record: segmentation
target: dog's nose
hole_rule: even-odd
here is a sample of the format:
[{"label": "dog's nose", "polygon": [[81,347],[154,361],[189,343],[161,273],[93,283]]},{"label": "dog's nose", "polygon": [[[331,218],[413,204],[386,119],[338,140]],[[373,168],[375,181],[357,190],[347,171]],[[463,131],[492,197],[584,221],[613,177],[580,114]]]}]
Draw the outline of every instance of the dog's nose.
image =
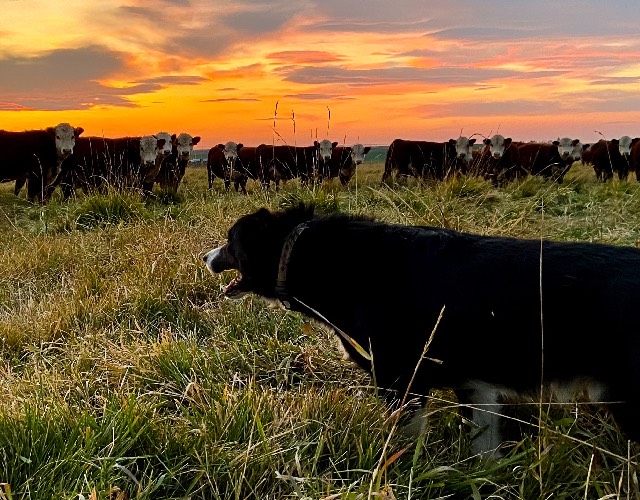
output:
[{"label": "dog's nose", "polygon": [[206,264],[207,260],[207,254],[204,254],[203,256],[203,260]]}]

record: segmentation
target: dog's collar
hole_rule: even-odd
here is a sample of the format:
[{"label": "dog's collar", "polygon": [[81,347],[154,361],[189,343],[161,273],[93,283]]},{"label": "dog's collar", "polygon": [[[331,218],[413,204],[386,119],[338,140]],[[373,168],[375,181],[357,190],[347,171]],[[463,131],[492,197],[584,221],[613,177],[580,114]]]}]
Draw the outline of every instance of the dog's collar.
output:
[{"label": "dog's collar", "polygon": [[285,240],[282,250],[278,270],[278,275],[275,290],[276,296],[287,310],[291,308],[291,298],[287,291],[287,271],[292,251],[295,244],[298,238],[303,231],[308,228],[308,222],[303,222],[294,228]]},{"label": "dog's collar", "polygon": [[289,294],[286,286],[288,266],[293,248],[296,241],[302,232],[308,228],[308,223],[304,222],[295,227],[285,240],[281,254],[278,271],[278,276],[275,288],[276,297],[282,303],[285,308],[289,310],[293,301],[294,301],[333,328],[339,336],[351,345],[358,354],[368,361],[372,361],[372,355],[365,349],[354,339],[332,323],[322,314],[303,302],[299,299]]}]

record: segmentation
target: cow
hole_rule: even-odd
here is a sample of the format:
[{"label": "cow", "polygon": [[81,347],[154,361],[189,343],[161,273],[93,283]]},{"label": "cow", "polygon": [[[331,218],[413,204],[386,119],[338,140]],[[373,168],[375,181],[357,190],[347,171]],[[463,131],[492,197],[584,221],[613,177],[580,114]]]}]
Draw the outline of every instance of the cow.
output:
[{"label": "cow", "polygon": [[333,148],[338,147],[338,142],[332,142],[326,139],[319,142],[314,140],[314,145],[317,149],[316,153],[315,170],[315,179],[319,183],[323,182],[324,177],[330,177],[330,172]]},{"label": "cow", "polygon": [[207,162],[208,184],[210,190],[213,186],[213,182],[216,177],[223,179],[226,192],[229,191],[232,178],[237,192],[240,184],[241,173],[237,171],[236,166],[239,157],[239,153],[243,147],[243,143],[237,144],[231,141],[224,144],[219,144],[211,148],[208,153]]},{"label": "cow", "polygon": [[242,190],[243,194],[247,194],[246,185],[249,178],[256,180],[259,178],[258,175],[259,170],[256,152],[257,152],[257,147],[249,147],[243,146],[238,153],[238,160],[236,166],[236,171],[237,175],[234,179],[234,186],[236,191],[238,191],[238,187]]},{"label": "cow", "polygon": [[50,127],[44,130],[34,130],[19,132],[0,131],[0,182],[15,180],[14,194],[18,195],[22,187],[27,182],[27,198],[31,201],[37,199],[41,203],[47,202],[50,196],[51,190],[47,187],[56,182],[61,170],[61,165],[64,160],[73,153],[76,141],[84,129],[80,127],[75,128],[67,123],[61,123],[54,127]]},{"label": "cow", "polygon": [[640,138],[636,138],[631,149],[631,170],[635,172],[637,182],[640,182]]},{"label": "cow", "polygon": [[521,164],[523,169],[533,175],[538,175],[542,176],[546,179],[552,179],[559,183],[563,182],[564,177],[576,160],[576,155],[581,153],[581,144],[579,140],[566,137],[549,143],[538,143],[534,142],[526,143],[515,143],[519,153]]},{"label": "cow", "polygon": [[638,142],[640,138],[631,139],[629,136],[623,136],[619,139],[608,140],[602,139],[587,149],[583,150],[582,157],[583,164],[591,163],[598,180],[605,182],[613,177],[615,172],[620,180],[627,180],[631,166],[631,150],[634,144]]},{"label": "cow", "polygon": [[370,151],[371,147],[366,147],[361,144],[356,144],[350,147],[340,146],[333,147],[329,173],[330,178],[338,177],[342,185],[347,185],[355,173],[357,166],[363,162],[366,154]]},{"label": "cow", "polygon": [[492,182],[494,185],[501,186],[506,182],[519,178],[526,174],[521,165],[519,151],[517,145],[512,143],[512,138],[506,138],[500,134],[496,134],[490,138],[483,139],[484,146],[478,157],[475,167],[475,173],[479,173]]},{"label": "cow", "polygon": [[412,141],[400,139],[395,139],[388,148],[382,181],[385,185],[395,169],[397,179],[405,179],[410,175],[424,179],[444,180],[447,176],[457,172],[466,173],[468,163],[471,159],[470,147],[475,143],[475,139],[469,139],[465,137],[460,137],[443,143],[422,141]]},{"label": "cow", "polygon": [[158,150],[154,168],[149,168],[146,172],[144,177],[142,180],[142,187],[143,195],[149,197],[152,193],[154,184],[164,164],[166,163],[165,168],[169,165],[175,165],[177,161],[177,151],[174,146],[176,145],[177,135],[166,132],[160,132],[155,135],[159,142],[164,139],[164,144]]},{"label": "cow", "polygon": [[159,139],[155,136],[108,138],[102,137],[82,137],[77,140],[74,153],[62,163],[62,172],[59,177],[59,181],[50,187],[55,188],[59,183],[65,199],[73,195],[79,186],[86,194],[94,192],[105,192],[108,186],[118,189],[132,188],[137,189],[142,189],[144,180],[148,178],[148,172],[154,170],[158,153],[165,146],[165,139]]},{"label": "cow", "polygon": [[318,149],[316,144],[304,147],[281,145],[276,146],[263,144],[257,147],[256,154],[260,181],[264,189],[269,189],[270,183],[273,180],[278,191],[280,182],[300,177],[301,186],[305,186],[310,182],[312,182],[314,173]]},{"label": "cow", "polygon": [[167,161],[163,162],[156,180],[162,190],[175,194],[183,177],[194,146],[200,142],[201,136],[192,136],[187,133],[181,133],[176,138],[175,143],[172,148],[172,155],[175,155],[175,163]]}]

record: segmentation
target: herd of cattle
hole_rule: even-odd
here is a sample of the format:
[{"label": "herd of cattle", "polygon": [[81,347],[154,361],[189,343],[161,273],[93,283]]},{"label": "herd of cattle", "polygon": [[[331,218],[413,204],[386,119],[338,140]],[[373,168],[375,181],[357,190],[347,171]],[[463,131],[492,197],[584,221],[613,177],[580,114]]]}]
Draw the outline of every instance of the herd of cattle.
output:
[{"label": "herd of cattle", "polygon": [[[62,123],[52,128],[19,132],[0,131],[0,182],[15,181],[15,195],[26,183],[28,200],[47,202],[58,185],[67,200],[78,188],[86,192],[102,192],[108,187],[139,190],[144,196],[150,195],[156,182],[162,190],[176,193],[195,146],[201,138],[185,133],[171,135],[165,132],[139,137],[106,138],[102,137],[81,137],[83,128]],[[632,170],[640,181],[640,138],[603,139],[593,144],[582,144],[578,139],[564,138],[549,143],[521,142],[497,134],[477,145],[474,138],[460,137],[442,143],[396,139],[388,146],[382,182],[387,183],[394,173],[398,180],[413,176],[426,180],[442,180],[451,175],[461,174],[482,176],[497,185],[528,175],[538,175],[560,182],[575,161],[591,164],[599,180],[605,181],[617,174],[620,179],[626,179]],[[210,190],[216,177],[222,179],[228,191],[233,180],[235,190],[245,193],[248,179],[255,179],[267,190],[273,180],[277,190],[280,182],[296,178],[304,185],[322,183],[324,179],[338,178],[344,186],[348,183],[371,148],[358,144],[348,147],[326,139],[304,147],[262,144],[256,147],[248,147],[232,142],[216,145],[209,150],[207,160],[208,182]]]},{"label": "herd of cattle", "polygon": [[562,183],[565,175],[576,161],[592,165],[599,181],[607,181],[616,173],[621,180],[627,179],[630,171],[635,171],[636,177],[640,181],[640,139],[624,136],[619,139],[601,140],[593,144],[582,144],[578,139],[564,138],[548,143],[514,141],[497,134],[483,140],[483,145],[478,149],[472,147],[477,140],[461,137],[442,143],[395,139],[388,149],[382,181],[386,182],[394,171],[398,178],[414,176],[426,179],[442,180],[450,175],[458,173],[481,176],[497,185],[528,175],[538,175]]},{"label": "herd of cattle", "polygon": [[26,183],[28,200],[47,202],[58,185],[66,198],[70,197],[79,188],[86,192],[102,192],[109,186],[125,189],[132,188],[149,194],[156,182],[165,190],[175,192],[184,174],[194,146],[201,140],[186,133],[171,135],[165,132],[147,136],[114,138],[96,137],[81,137],[83,127],[74,128],[66,122],[46,129],[17,132],[0,131],[0,182],[15,181],[15,195]]}]

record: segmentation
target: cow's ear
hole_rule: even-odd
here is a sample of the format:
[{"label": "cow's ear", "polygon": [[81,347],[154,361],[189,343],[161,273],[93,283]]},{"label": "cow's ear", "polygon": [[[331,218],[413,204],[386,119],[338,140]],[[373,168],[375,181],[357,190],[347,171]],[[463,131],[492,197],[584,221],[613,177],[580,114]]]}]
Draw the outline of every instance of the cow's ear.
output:
[{"label": "cow's ear", "polygon": [[225,145],[223,144],[218,144],[216,147],[219,149],[223,150],[225,149]]},{"label": "cow's ear", "polygon": [[366,154],[370,152],[371,148],[372,147],[368,147],[368,146],[364,148],[364,154]]},{"label": "cow's ear", "polygon": [[336,148],[337,147],[339,143],[337,141],[332,143],[332,148]]},{"label": "cow's ear", "polygon": [[512,140],[512,138],[505,138],[504,141],[505,146],[507,146],[511,144]]},{"label": "cow's ear", "polygon": [[314,140],[314,143],[313,143],[315,147],[318,147],[319,144],[317,140]]},{"label": "cow's ear", "polygon": [[552,142],[553,145],[558,146],[559,146],[560,142],[556,140]]},{"label": "cow's ear", "polygon": [[243,148],[243,144],[242,143],[238,143],[240,144],[237,144],[237,151],[239,151]]},{"label": "cow's ear", "polygon": [[162,138],[161,139],[157,139],[157,147],[158,149],[162,149],[166,143],[166,139]]},{"label": "cow's ear", "polygon": [[579,139],[573,139],[571,144],[575,147],[580,141]]},{"label": "cow's ear", "polygon": [[634,144],[639,141],[640,141],[640,137],[635,137],[637,138],[632,139],[632,144]]},{"label": "cow's ear", "polygon": [[197,145],[200,142],[201,138],[200,136],[196,136],[192,138],[192,143],[193,145]]},{"label": "cow's ear", "polygon": [[485,145],[489,145],[491,144],[491,140],[487,138],[486,137],[483,141],[483,142]]},{"label": "cow's ear", "polygon": [[454,139],[452,138],[450,139],[449,139],[448,143],[452,145],[454,145],[458,142]]},{"label": "cow's ear", "polygon": [[618,145],[619,143],[619,139],[611,139],[610,143],[613,144]]},{"label": "cow's ear", "polygon": [[475,144],[476,140],[474,137],[473,139],[469,139],[469,145],[471,145]]},{"label": "cow's ear", "polygon": [[589,145],[591,144],[583,144],[582,147],[582,151],[584,151],[591,146]]},{"label": "cow's ear", "polygon": [[77,137],[81,135],[84,131],[85,130],[81,127],[77,127],[76,129],[75,127],[74,133],[75,137]]}]

